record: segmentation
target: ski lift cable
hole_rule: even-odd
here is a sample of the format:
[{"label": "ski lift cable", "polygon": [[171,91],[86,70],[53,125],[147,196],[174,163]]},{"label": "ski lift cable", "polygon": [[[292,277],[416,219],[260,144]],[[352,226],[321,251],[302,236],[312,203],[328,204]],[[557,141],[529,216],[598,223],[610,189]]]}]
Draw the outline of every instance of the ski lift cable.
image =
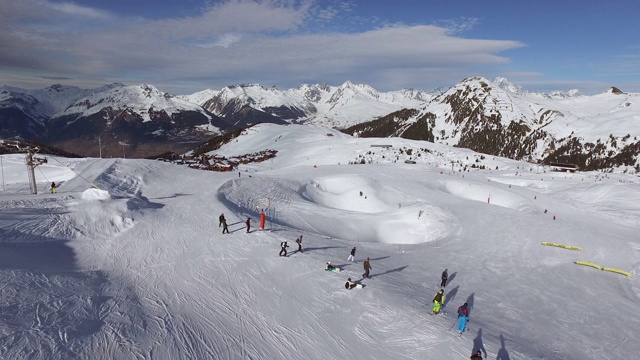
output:
[{"label": "ski lift cable", "polygon": [[61,162],[57,159],[54,157],[51,158],[53,159],[59,163],[59,164],[73,172],[74,174],[84,180],[88,183],[94,188],[100,190],[100,188],[95,184],[91,181],[87,179],[78,173],[76,172],[67,165]]}]

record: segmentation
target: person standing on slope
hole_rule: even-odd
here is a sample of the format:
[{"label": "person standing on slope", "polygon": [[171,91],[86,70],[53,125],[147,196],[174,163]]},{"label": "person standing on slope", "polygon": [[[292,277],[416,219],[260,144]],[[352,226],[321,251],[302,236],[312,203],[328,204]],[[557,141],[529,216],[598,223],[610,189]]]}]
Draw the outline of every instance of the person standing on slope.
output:
[{"label": "person standing on slope", "polygon": [[356,247],[353,247],[348,258],[348,262],[349,261],[353,262],[355,259],[355,257]]},{"label": "person standing on slope", "polygon": [[226,220],[224,214],[222,213],[219,217],[219,227],[222,227],[223,223],[227,221]]},{"label": "person standing on slope", "polygon": [[477,352],[472,355],[471,355],[470,359],[473,360],[483,360],[481,350],[477,350]]},{"label": "person standing on slope", "polygon": [[302,242],[303,235],[300,235],[300,237],[296,239],[296,243],[298,244],[298,252],[299,252],[303,253],[302,244],[301,246]]},{"label": "person standing on slope", "polygon": [[458,320],[457,331],[461,334],[465,331],[466,325],[469,320],[469,314],[468,305],[469,304],[465,303],[463,305],[458,308]]},{"label": "person standing on slope", "polygon": [[222,229],[222,234],[229,234],[229,231],[228,226],[226,221],[227,220],[223,218],[222,221],[223,231]]},{"label": "person standing on slope", "polygon": [[370,259],[368,256],[364,262],[364,271],[363,278],[369,278],[369,272],[372,268],[370,264]]},{"label": "person standing on slope", "polygon": [[287,256],[287,251],[286,249],[288,248],[287,241],[283,241],[282,243],[281,241],[281,250],[279,254],[279,256]]},{"label": "person standing on slope", "polygon": [[447,286],[446,285],[448,277],[448,269],[445,269],[442,274],[441,276],[442,282],[441,280],[441,285],[439,285],[443,288]]},{"label": "person standing on slope", "polygon": [[445,298],[443,289],[441,289],[434,297],[432,302],[434,303],[433,309],[433,313],[434,315],[439,313],[442,305],[444,302]]},{"label": "person standing on slope", "polygon": [[248,217],[246,221],[246,225],[247,227],[246,232],[249,233],[250,231],[250,218]]},{"label": "person standing on slope", "polygon": [[52,182],[51,185],[51,193],[57,193],[57,190],[55,182]]}]

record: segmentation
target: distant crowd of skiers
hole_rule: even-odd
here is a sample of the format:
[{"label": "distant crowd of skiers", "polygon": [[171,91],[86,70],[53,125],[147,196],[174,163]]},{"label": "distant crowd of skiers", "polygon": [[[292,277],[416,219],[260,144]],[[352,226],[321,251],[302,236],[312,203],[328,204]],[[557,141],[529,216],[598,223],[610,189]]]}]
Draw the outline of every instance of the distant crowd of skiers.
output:
[{"label": "distant crowd of skiers", "polygon": [[[445,301],[444,288],[446,287],[448,279],[448,268],[441,273],[441,281],[440,285],[441,289],[435,294],[432,301],[434,305],[432,311],[434,315],[439,314]],[[456,330],[461,334],[465,331],[469,318],[469,312],[468,303],[465,303],[459,307],[457,312],[458,318]],[[368,256],[363,263],[364,272],[362,276],[363,279],[370,278],[370,270],[372,270],[371,262]],[[222,234],[229,234],[228,226],[224,214],[219,215],[219,227],[223,227]],[[280,243],[280,249],[279,256],[287,256],[288,242],[285,240]],[[350,290],[355,288],[359,285],[350,278],[348,278],[345,284],[345,288]],[[303,235],[300,235],[295,241],[298,246],[297,252],[303,253],[302,243]],[[482,355],[480,349],[472,354],[470,360],[482,360]],[[353,247],[346,261],[355,262],[356,247]],[[329,262],[326,263],[325,271],[335,271],[337,267]],[[246,226],[246,233],[250,232],[251,219],[248,217],[245,222]],[[52,192],[55,192],[55,184],[52,184]]]}]

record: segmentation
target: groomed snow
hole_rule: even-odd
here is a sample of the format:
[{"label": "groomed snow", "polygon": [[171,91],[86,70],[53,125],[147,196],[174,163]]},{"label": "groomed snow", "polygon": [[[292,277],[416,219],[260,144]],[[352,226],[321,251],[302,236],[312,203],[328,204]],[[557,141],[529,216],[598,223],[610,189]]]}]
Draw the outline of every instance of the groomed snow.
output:
[{"label": "groomed snow", "polygon": [[[2,296],[0,302],[0,359],[469,359],[472,351],[480,348],[487,359],[633,359],[639,354],[640,242],[640,179],[630,175],[596,173],[555,173],[542,166],[489,156],[477,163],[477,153],[434,144],[400,139],[356,139],[322,127],[262,125],[250,129],[215,153],[231,157],[273,148],[279,151],[276,158],[260,163],[240,165],[240,171],[224,173],[201,171],[157,161],[143,160],[53,158],[35,171],[40,195],[30,195],[24,155],[2,155],[4,192],[0,193],[0,271]],[[443,315],[431,316],[431,299],[440,288],[440,272],[450,270]],[[460,337],[451,328],[456,320],[455,309],[466,301],[471,307],[469,330]],[[632,272],[630,277],[574,264],[577,259]],[[581,252],[540,245],[547,241],[582,247]],[[372,279],[362,279],[362,260],[371,257]],[[366,286],[361,290],[345,290],[343,286],[348,276]],[[217,216],[224,212],[231,233],[222,235]],[[341,273],[327,273],[322,269],[327,260],[342,268]],[[288,240],[290,257],[278,257],[279,243]],[[409,155],[396,152],[411,147],[417,164],[404,164]],[[297,253],[294,240],[302,233],[304,253]],[[357,246],[356,263],[346,262],[350,249]],[[258,228],[261,210],[267,214],[264,231]],[[59,185],[57,195],[47,192],[52,180]],[[461,169],[480,163],[490,170]],[[253,221],[250,234],[245,229],[247,216]],[[366,164],[350,164],[362,156],[368,159]],[[417,157],[418,148],[431,150]],[[370,145],[392,145],[388,149]]]}]

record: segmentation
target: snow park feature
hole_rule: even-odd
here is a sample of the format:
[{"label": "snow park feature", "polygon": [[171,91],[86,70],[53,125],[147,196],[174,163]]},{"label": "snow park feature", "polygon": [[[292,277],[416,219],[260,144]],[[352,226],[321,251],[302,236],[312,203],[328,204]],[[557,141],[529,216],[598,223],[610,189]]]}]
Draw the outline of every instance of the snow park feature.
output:
[{"label": "snow park feature", "polygon": [[580,265],[582,265],[592,267],[600,270],[617,273],[620,274],[627,276],[631,276],[633,274],[630,272],[615,268],[600,266],[600,265],[589,262],[581,261],[576,261],[573,263]]},{"label": "snow park feature", "polygon": [[[640,270],[640,178],[619,172],[538,173],[532,164],[496,157],[486,169],[461,170],[481,155],[468,150],[419,141],[385,138],[390,148],[371,148],[382,139],[356,138],[314,126],[260,124],[211,153],[230,157],[274,147],[278,152],[272,163],[243,164],[242,173],[202,171],[164,162],[139,159],[55,158],[40,167],[49,182],[36,170],[38,195],[31,195],[23,155],[2,155],[7,190],[0,192],[0,275],[2,285],[0,333],[3,340],[0,353],[2,359],[367,359],[468,359],[472,350],[482,348],[488,359],[635,359],[640,349],[634,324],[639,323],[640,286],[636,276]],[[600,275],[572,263],[575,256],[630,272],[632,276]],[[258,219],[261,210],[255,207],[261,198],[272,199],[265,230],[245,233],[245,219]],[[468,302],[471,322],[462,337],[449,328],[457,319],[455,308]],[[441,273],[446,268],[448,272],[443,313],[430,317],[432,296],[441,289]],[[410,165],[391,157],[393,150],[404,147],[430,149]],[[304,234],[304,253],[292,251],[287,258],[276,257],[282,241],[292,241]],[[539,245],[551,239],[584,248],[578,253]],[[348,164],[358,153],[371,151],[376,160],[369,164]],[[343,286],[349,276],[368,290],[349,292]],[[364,258],[372,261],[371,279],[361,279]],[[343,271],[328,275],[323,268],[329,259]],[[224,213],[230,233],[222,235],[218,217]],[[57,194],[48,193],[51,180],[61,185]],[[107,193],[84,193],[95,184]],[[356,246],[355,263],[346,259]]]},{"label": "snow park feature", "polygon": [[555,243],[549,242],[542,242],[541,244],[546,246],[550,246],[557,247],[570,250],[578,251],[582,250],[582,248],[573,246]]}]

